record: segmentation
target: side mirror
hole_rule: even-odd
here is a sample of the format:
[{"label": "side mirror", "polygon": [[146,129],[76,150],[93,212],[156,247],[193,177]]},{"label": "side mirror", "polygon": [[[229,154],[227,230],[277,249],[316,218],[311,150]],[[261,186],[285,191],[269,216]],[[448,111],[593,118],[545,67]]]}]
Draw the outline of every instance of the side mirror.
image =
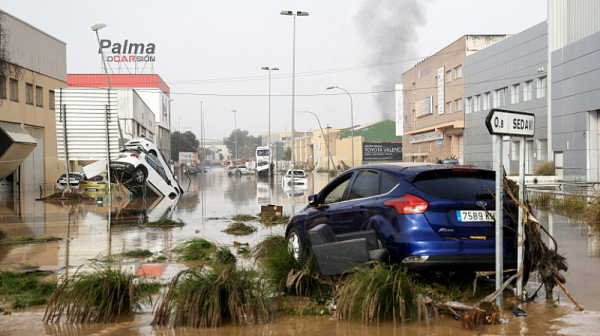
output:
[{"label": "side mirror", "polygon": [[315,206],[317,205],[317,195],[315,194],[313,194],[308,196],[308,201],[310,205]]}]

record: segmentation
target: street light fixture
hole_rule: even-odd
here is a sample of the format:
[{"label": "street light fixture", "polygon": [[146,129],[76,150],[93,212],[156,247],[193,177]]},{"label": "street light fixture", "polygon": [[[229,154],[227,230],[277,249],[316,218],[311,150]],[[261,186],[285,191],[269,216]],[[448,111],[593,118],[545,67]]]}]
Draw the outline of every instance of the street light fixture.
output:
[{"label": "street light fixture", "polygon": [[308,12],[298,11],[294,13],[293,11],[281,11],[280,14],[287,16],[293,16],[293,55],[292,62],[293,60],[292,69],[292,102],[291,125],[291,153],[290,170],[292,178],[291,189],[291,194],[293,198],[294,192],[294,161],[295,149],[294,151],[295,143],[295,56],[296,42],[295,44],[296,36],[296,16],[309,16]]},{"label": "street light fixture", "polygon": [[353,102],[351,94],[345,89],[337,86],[329,86],[331,87],[327,87],[327,90],[335,89],[339,89],[345,91],[348,95],[350,99],[351,105],[351,136],[352,140],[351,141],[351,152],[352,167],[354,167],[354,132],[353,111]]},{"label": "street light fixture", "polygon": [[[268,105],[269,109],[268,122],[268,139],[267,144],[269,151],[269,159],[270,157],[269,163],[272,163],[271,141],[271,71],[277,71],[280,69],[277,67],[263,67],[260,69],[269,71],[268,72],[268,76],[269,82],[268,84],[269,88]],[[274,174],[272,173],[274,172],[270,171],[270,175]]]},{"label": "street light fixture", "polygon": [[[325,136],[319,119],[317,115],[314,113],[310,111],[300,111],[297,113],[309,113],[313,115],[317,119],[319,126],[321,134],[324,140],[325,141]],[[324,143],[326,144],[327,152],[327,154],[329,159],[328,164],[328,168],[330,160],[333,165],[333,161],[330,153],[329,144],[329,138],[326,139],[328,140]]]}]

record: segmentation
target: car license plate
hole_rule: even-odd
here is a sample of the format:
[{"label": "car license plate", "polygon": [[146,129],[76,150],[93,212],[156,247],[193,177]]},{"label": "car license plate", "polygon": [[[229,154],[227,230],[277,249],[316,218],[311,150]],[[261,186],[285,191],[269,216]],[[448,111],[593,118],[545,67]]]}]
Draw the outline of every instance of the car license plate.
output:
[{"label": "car license plate", "polygon": [[95,192],[99,190],[95,188],[94,188],[87,188],[86,191],[93,192]]},{"label": "car license plate", "polygon": [[480,210],[459,210],[455,212],[457,216],[457,221],[462,222],[483,222],[481,221],[493,222],[494,220],[493,216],[488,211]]}]

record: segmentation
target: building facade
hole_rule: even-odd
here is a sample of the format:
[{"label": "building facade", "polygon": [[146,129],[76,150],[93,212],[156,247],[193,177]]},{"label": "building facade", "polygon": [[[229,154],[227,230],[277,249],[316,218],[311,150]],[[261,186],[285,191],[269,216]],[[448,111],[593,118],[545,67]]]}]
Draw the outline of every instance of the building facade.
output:
[{"label": "building facade", "polygon": [[[47,194],[53,191],[55,182],[60,173],[56,141],[56,131],[54,117],[56,91],[66,86],[66,44],[31,25],[7,13],[0,11],[0,19],[2,59],[0,59],[0,135],[2,138],[0,152],[0,180],[4,180],[1,187],[2,191],[12,191],[15,198],[27,195]],[[11,150],[17,145],[22,146],[16,150]]]},{"label": "building facade", "polygon": [[402,125],[404,161],[415,162],[435,162],[447,158],[457,158],[460,163],[464,163],[464,114],[464,63],[465,57],[488,47],[506,38],[508,35],[486,35],[480,36],[466,35],[447,46],[435,54],[420,62],[402,75],[402,81],[403,93],[399,100],[401,100],[402,120],[396,123]]}]

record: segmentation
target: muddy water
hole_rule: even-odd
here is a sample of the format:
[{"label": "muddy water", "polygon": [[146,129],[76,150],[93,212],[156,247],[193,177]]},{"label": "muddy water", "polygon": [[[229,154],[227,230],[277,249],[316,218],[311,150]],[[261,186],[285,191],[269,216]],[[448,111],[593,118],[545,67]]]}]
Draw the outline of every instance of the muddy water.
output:
[{"label": "muddy water", "polygon": [[[89,267],[95,260],[138,248],[169,256],[171,249],[185,239],[201,237],[231,246],[234,241],[253,245],[269,234],[283,234],[283,225],[266,227],[256,222],[257,231],[251,235],[233,236],[222,232],[232,221],[230,217],[236,214],[258,214],[262,205],[271,204],[283,205],[286,213],[296,212],[306,205],[306,197],[318,190],[328,182],[327,174],[310,174],[307,188],[295,188],[294,197],[288,188],[283,188],[276,175],[275,180],[259,179],[253,175],[229,176],[222,169],[215,169],[207,174],[180,178],[182,186],[188,191],[178,200],[163,199],[131,200],[123,193],[114,192],[110,206],[105,195],[102,203],[80,204],[51,204],[34,201],[30,198],[14,202],[11,196],[0,195],[0,230],[13,234],[30,236],[51,235],[65,238],[62,242],[13,246],[0,245],[0,269],[15,269],[25,266],[35,266],[54,271],[58,274],[72,274],[78,266]],[[586,226],[579,221],[538,210],[537,217],[555,236],[559,245],[559,252],[566,256],[570,268],[567,274],[567,289],[586,310],[583,314],[577,310],[563,293],[558,293],[558,301],[549,307],[543,302],[535,302],[522,305],[529,317],[515,317],[508,309],[513,302],[506,300],[504,316],[506,324],[486,327],[484,334],[493,335],[597,335],[600,325],[600,291],[597,283],[600,278],[600,230]],[[46,325],[42,323],[43,306],[0,316],[0,335],[84,335],[92,334],[115,335],[404,335],[473,335],[474,332],[463,330],[458,322],[445,317],[433,326],[419,325],[401,326],[388,323],[368,327],[358,324],[334,321],[327,317],[285,317],[270,325],[241,327],[225,326],[217,329],[201,330],[159,328],[150,326],[151,306],[130,320],[108,325]],[[167,281],[184,266],[177,264],[154,263],[151,258],[144,261],[125,260],[122,265],[136,273]],[[180,228],[161,229],[139,227],[132,224],[156,220],[165,215],[188,224]],[[531,293],[538,287],[533,277],[526,289]],[[539,297],[544,297],[543,288]]]}]

